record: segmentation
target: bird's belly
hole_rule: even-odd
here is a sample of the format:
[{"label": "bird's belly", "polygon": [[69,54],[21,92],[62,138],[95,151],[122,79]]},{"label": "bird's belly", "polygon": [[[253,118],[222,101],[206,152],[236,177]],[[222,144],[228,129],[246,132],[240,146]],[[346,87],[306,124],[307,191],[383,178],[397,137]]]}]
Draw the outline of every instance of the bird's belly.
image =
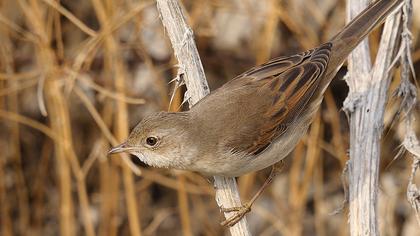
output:
[{"label": "bird's belly", "polygon": [[[302,119],[295,125],[290,126],[288,130],[271,144],[268,149],[257,155],[232,155],[221,157],[213,157],[212,165],[204,165],[200,164],[200,168],[195,170],[208,175],[213,175],[229,177],[235,177],[266,168],[278,162],[286,157],[294,148],[301,138],[306,132],[310,123],[308,120]],[[209,168],[201,168],[205,166]]]},{"label": "bird's belly", "polygon": [[285,158],[295,147],[299,141],[306,132],[309,125],[302,124],[298,126],[296,126],[293,130],[289,130],[275,141],[268,149],[256,156],[251,157],[246,165],[242,166],[242,167],[232,171],[236,177],[247,173],[260,170],[275,164]]}]

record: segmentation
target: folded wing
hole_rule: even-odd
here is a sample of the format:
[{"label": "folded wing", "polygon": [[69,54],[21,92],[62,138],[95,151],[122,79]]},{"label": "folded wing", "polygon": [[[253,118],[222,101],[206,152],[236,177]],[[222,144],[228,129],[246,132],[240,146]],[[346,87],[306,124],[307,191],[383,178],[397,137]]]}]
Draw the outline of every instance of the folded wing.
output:
[{"label": "folded wing", "polygon": [[254,68],[237,77],[226,85],[227,87],[244,85],[249,84],[258,84],[261,89],[270,94],[270,105],[265,107],[263,118],[254,125],[243,125],[238,131],[237,138],[233,137],[226,145],[235,153],[244,153],[252,155],[256,155],[264,151],[273,141],[281,136],[288,128],[301,114],[312,97],[319,84],[322,79],[328,65],[329,57],[331,50],[331,44],[327,43],[315,49],[299,54],[288,57],[281,57],[270,61]]}]

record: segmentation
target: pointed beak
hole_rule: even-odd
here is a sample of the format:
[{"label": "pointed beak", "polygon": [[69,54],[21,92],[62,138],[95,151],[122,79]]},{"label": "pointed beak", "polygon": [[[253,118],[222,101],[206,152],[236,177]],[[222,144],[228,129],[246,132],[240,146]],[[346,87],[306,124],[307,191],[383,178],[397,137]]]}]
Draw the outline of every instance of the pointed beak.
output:
[{"label": "pointed beak", "polygon": [[108,153],[108,155],[110,155],[118,153],[127,152],[125,151],[129,150],[129,146],[128,146],[127,142],[124,142],[114,147],[112,147],[112,148]]}]

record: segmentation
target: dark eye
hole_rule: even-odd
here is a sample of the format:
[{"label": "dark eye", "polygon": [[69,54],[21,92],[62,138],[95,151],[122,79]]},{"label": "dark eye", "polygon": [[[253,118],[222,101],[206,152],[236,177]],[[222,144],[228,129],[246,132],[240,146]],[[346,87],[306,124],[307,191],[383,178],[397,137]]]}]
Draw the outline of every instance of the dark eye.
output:
[{"label": "dark eye", "polygon": [[146,140],[147,145],[152,146],[156,145],[157,141],[157,138],[155,137],[147,137]]}]

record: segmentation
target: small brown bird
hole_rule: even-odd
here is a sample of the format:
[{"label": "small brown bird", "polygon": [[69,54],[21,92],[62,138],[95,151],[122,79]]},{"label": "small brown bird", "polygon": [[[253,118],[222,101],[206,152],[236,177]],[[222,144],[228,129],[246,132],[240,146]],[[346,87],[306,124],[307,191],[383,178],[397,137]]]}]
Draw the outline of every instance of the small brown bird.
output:
[{"label": "small brown bird", "polygon": [[[299,54],[277,58],[253,68],[233,79],[200,101],[187,112],[160,112],[145,118],[132,131],[126,142],[112,149],[109,153],[127,152],[136,156],[142,161],[151,166],[197,171],[204,174],[230,177],[238,176],[265,168],[278,162],[287,156],[306,132],[323,98],[325,90],[351,51],[377,26],[392,12],[402,4],[403,0],[379,0],[369,6],[328,42],[318,47]],[[227,223],[231,226],[237,220]]]}]

